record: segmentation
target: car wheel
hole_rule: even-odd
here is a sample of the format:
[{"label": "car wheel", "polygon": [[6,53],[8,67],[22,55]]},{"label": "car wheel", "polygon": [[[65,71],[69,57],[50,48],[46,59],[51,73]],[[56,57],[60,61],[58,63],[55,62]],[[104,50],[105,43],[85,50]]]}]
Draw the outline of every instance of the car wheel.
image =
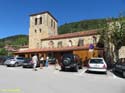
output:
[{"label": "car wheel", "polygon": [[78,72],[78,65],[74,67],[74,71],[77,72]]},{"label": "car wheel", "polygon": [[107,76],[107,72],[108,71],[104,72]]},{"label": "car wheel", "polygon": [[63,67],[61,67],[61,71],[65,71],[65,68]]},{"label": "car wheel", "polygon": [[23,66],[21,67],[25,68],[27,67]]},{"label": "car wheel", "polygon": [[80,66],[79,69],[83,69],[83,66]]},{"label": "car wheel", "polygon": [[125,79],[125,71],[123,71],[122,74]]},{"label": "car wheel", "polygon": [[18,63],[14,63],[16,64],[13,66],[17,67],[18,65]]},{"label": "car wheel", "polygon": [[71,59],[70,58],[65,58],[63,61],[63,63],[65,66],[69,66],[67,65],[71,64]]}]

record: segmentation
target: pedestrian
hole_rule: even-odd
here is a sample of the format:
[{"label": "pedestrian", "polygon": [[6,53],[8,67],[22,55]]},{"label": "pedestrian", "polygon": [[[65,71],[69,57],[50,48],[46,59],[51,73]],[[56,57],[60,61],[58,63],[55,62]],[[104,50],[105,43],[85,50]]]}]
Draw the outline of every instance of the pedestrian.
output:
[{"label": "pedestrian", "polygon": [[40,69],[44,68],[43,67],[44,61],[44,57],[43,54],[40,58]]},{"label": "pedestrian", "polygon": [[36,66],[37,66],[38,58],[36,54],[34,54],[34,56],[32,58],[33,66],[33,70],[36,71],[37,71]]},{"label": "pedestrian", "polygon": [[46,60],[45,66],[48,67],[48,61],[49,57],[47,55]]},{"label": "pedestrian", "polygon": [[55,70],[58,70],[59,63],[57,58],[55,61]]}]

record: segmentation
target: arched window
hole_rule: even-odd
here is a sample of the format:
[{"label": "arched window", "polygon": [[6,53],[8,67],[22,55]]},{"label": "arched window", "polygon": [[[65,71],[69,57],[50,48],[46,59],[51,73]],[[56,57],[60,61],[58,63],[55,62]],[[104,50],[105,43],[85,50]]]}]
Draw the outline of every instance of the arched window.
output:
[{"label": "arched window", "polygon": [[62,41],[59,41],[58,44],[58,48],[61,48],[62,46]]},{"label": "arched window", "polygon": [[54,42],[52,41],[49,42],[49,47],[52,48],[54,47]]},{"label": "arched window", "polygon": [[72,46],[72,41],[70,40],[69,39],[68,46]]},{"label": "arched window", "polygon": [[79,37],[78,46],[83,46],[84,45],[84,41],[81,37],[80,39]]}]

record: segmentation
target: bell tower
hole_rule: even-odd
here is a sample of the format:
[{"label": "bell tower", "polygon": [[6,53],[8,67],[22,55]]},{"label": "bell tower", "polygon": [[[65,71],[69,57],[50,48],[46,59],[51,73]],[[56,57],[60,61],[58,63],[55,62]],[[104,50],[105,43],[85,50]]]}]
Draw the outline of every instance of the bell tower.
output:
[{"label": "bell tower", "polygon": [[30,15],[30,20],[29,35],[29,47],[30,49],[37,48],[41,48],[41,39],[48,38],[49,36],[56,35],[58,34],[57,30],[58,24],[58,22],[55,17],[53,17],[51,13],[47,11],[40,13],[38,13]]}]

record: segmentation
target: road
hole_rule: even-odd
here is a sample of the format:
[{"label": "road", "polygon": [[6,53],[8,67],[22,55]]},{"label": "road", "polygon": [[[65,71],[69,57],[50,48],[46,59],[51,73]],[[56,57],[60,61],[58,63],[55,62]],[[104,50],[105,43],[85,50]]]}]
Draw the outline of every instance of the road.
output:
[{"label": "road", "polygon": [[24,69],[20,67],[12,67],[0,66],[0,93],[125,93],[125,79],[120,78],[114,75],[110,72],[108,70],[108,74],[107,75],[103,74],[85,73],[86,69],[87,68],[84,68],[78,72],[64,72],[57,70],[55,70],[53,66],[49,66],[48,68],[44,67],[43,69],[39,69],[38,67],[38,71],[34,71],[31,69]]}]

